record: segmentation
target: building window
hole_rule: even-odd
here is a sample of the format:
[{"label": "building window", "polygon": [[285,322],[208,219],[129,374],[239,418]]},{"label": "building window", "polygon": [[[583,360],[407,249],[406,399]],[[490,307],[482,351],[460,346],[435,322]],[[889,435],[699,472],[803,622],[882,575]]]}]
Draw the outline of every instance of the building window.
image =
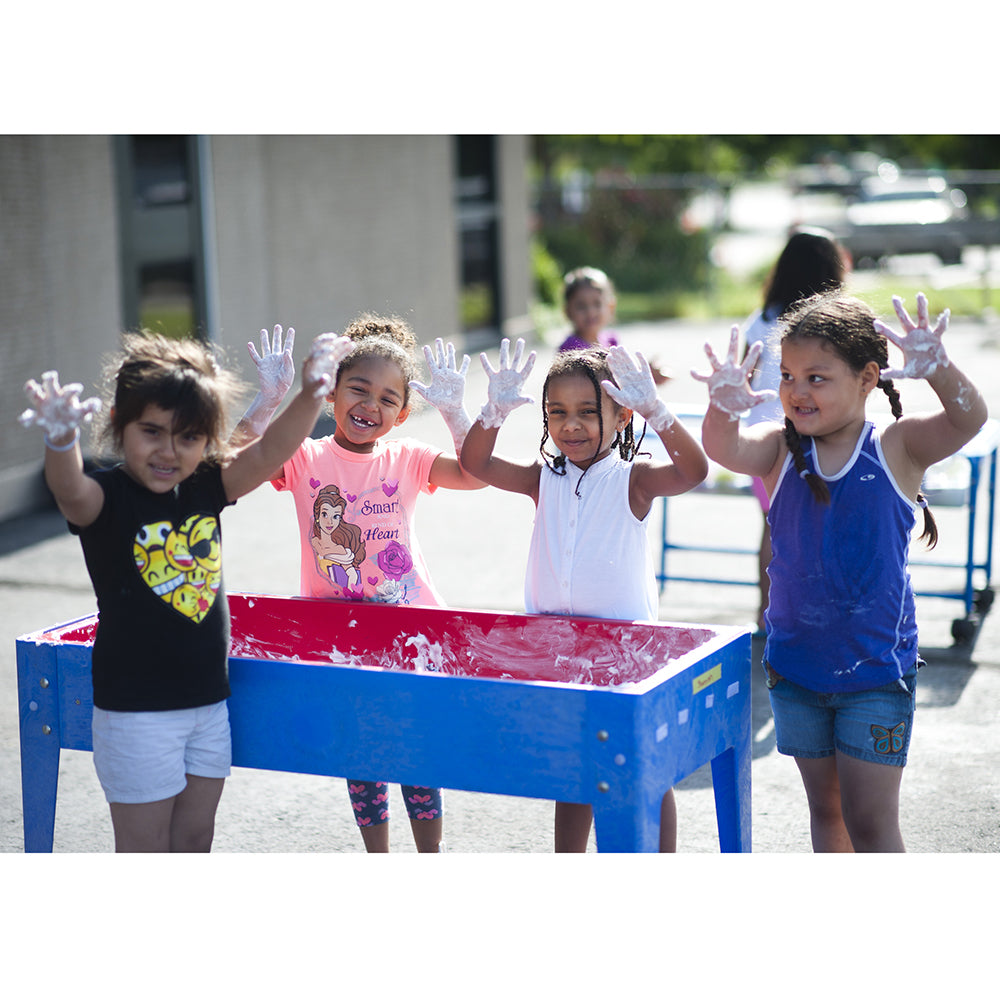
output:
[{"label": "building window", "polygon": [[147,329],[173,337],[208,337],[200,190],[199,147],[196,136],[176,135],[137,135],[115,137],[115,158],[117,167],[124,324],[127,329]]},{"label": "building window", "polygon": [[457,213],[459,221],[461,316],[463,332],[474,340],[494,341],[498,338],[501,322],[500,312],[495,137],[490,135],[457,135],[457,167],[456,190]]}]

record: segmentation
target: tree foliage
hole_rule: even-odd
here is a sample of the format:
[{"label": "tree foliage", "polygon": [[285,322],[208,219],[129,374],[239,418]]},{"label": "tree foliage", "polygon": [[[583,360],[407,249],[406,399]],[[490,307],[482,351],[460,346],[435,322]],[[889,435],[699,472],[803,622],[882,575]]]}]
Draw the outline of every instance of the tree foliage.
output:
[{"label": "tree foliage", "polygon": [[[685,211],[695,194],[714,187],[724,191],[741,182],[772,177],[799,166],[838,162],[851,168],[862,152],[895,161],[903,170],[996,171],[1000,158],[1000,135],[593,135],[534,135],[536,288],[540,301],[555,300],[555,283],[543,277],[540,260],[551,274],[588,263],[609,272],[620,290],[647,293],[705,290],[710,279],[710,235],[687,223]],[[996,212],[997,184],[991,180],[974,179],[963,186],[973,210]]]},{"label": "tree foliage", "polygon": [[634,175],[690,173],[727,174],[755,174],[777,165],[791,166],[814,162],[832,154],[842,156],[859,152],[871,152],[897,161],[902,166],[915,169],[995,169],[1000,160],[1000,135],[539,135],[534,137],[536,163],[543,177],[555,177],[571,168],[589,171],[624,171]]}]

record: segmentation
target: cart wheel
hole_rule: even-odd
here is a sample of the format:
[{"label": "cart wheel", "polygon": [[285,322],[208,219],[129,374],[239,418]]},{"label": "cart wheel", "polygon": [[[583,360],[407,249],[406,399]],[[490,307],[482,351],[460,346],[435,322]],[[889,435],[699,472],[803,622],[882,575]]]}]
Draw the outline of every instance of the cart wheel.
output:
[{"label": "cart wheel", "polygon": [[974,619],[969,618],[953,620],[951,631],[952,637],[955,641],[956,645],[971,645],[976,637],[978,628],[977,623]]},{"label": "cart wheel", "polygon": [[975,593],[974,605],[977,611],[984,615],[990,610],[994,599],[994,592],[992,588],[986,588]]}]

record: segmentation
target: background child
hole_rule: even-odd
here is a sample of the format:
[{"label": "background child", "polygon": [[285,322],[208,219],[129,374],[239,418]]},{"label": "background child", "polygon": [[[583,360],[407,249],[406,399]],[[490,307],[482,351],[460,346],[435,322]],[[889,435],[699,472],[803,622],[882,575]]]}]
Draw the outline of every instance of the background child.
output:
[{"label": "background child", "polygon": [[[801,300],[815,294],[842,288],[849,268],[849,256],[828,231],[816,229],[799,229],[791,235],[777,260],[765,285],[762,308],[749,317],[743,339],[746,346],[761,341],[763,348],[750,378],[750,387],[756,391],[777,390],[780,380],[780,346],[777,333],[782,316]],[[761,480],[755,476],[752,487],[764,514],[758,561],[758,575],[760,599],[757,620],[758,632],[764,633],[763,614],[768,602],[769,579],[766,570],[770,560],[770,535],[766,517],[769,501]],[[782,422],[785,416],[776,394],[771,401],[754,406],[744,419],[747,425],[769,420]]]},{"label": "background child", "polygon": [[[537,507],[525,583],[526,612],[649,621],[658,618],[658,597],[645,520],[655,497],[680,494],[696,486],[707,475],[707,462],[701,448],[658,398],[650,368],[640,353],[635,360],[621,347],[557,353],[543,385],[541,459],[523,465],[493,455],[499,427],[514,408],[531,401],[522,390],[534,363],[534,352],[520,368],[524,342],[519,340],[511,363],[508,340],[502,341],[498,371],[481,356],[489,380],[488,401],[466,438],[461,459],[469,473],[498,488],[530,496]],[[592,820],[589,804],[557,803],[555,813],[555,851],[586,852]],[[673,462],[635,461],[637,449],[632,424],[635,411],[657,432]],[[676,846],[676,813],[673,791],[666,792],[661,808],[660,850],[673,851]],[[550,438],[561,454],[553,456],[545,449]]]},{"label": "background child", "polygon": [[[614,318],[617,302],[614,286],[605,272],[594,267],[581,267],[569,272],[563,279],[563,299],[564,311],[572,326],[571,332],[559,346],[559,352],[600,347],[608,349],[619,344],[616,332],[608,327]],[[649,365],[656,385],[669,381],[670,375],[653,362]]]},{"label": "background child", "polygon": [[[409,417],[411,387],[439,409],[454,437],[457,455],[471,422],[462,405],[468,357],[458,370],[453,346],[436,341],[436,353],[423,349],[433,377],[429,386],[416,381],[415,336],[401,319],[366,314],[353,321],[344,332],[354,346],[337,370],[334,388],[328,397],[336,421],[333,435],[307,441],[271,477],[276,488],[293,493],[301,540],[300,591],[303,596],[436,606],[443,603],[432,583],[413,527],[417,498],[438,488],[475,489],[484,486],[464,471],[457,458],[410,438],[387,439],[387,435]],[[367,852],[389,851],[389,811],[385,782],[350,779],[347,786]],[[442,833],[441,790],[401,786],[418,852],[438,852]]]},{"label": "background child", "polygon": [[101,408],[97,399],[79,403],[80,384],[60,387],[57,372],[45,372],[41,384],[30,380],[24,387],[33,405],[20,419],[45,429],[45,478],[72,532],[79,535],[97,600],[99,617],[92,654],[94,764],[110,807],[116,851],[209,851],[213,839],[215,813],[231,763],[228,699],[229,611],[222,580],[220,511],[263,482],[275,465],[290,456],[315,423],[337,359],[351,344],[331,337],[317,338],[304,370],[303,389],[259,440],[234,454],[227,448],[223,431],[236,383],[201,342],[135,334],[125,336],[123,351],[112,367],[113,395],[105,435],[123,459],[119,465],[85,475],[79,443],[79,425]]},{"label": "background child", "polygon": [[[804,300],[782,323],[780,396],[786,421],[741,427],[737,415],[768,397],[749,388],[746,378],[762,345],[754,344],[742,365],[736,364],[738,328],[733,328],[727,361],[721,365],[706,344],[713,373],[694,376],[708,383],[710,402],[702,428],[707,455],[730,470],[762,477],[771,502],[768,518],[772,536],[771,584],[764,657],[779,752],[795,757],[806,790],[814,851],[903,851],[899,823],[899,790],[912,728],[918,660],[917,629],[907,556],[917,506],[924,507],[924,538],[936,542],[936,527],[919,490],[926,468],[959,450],[982,427],[988,412],[979,391],[949,360],[942,342],[948,313],[930,330],[926,298],[919,294],[917,324],[912,321],[898,298],[892,300],[905,332],[901,337],[879,322],[865,303],[830,292]],[[925,378],[943,406],[934,413],[903,417],[894,377]],[[880,432],[866,417],[867,396],[877,388],[888,396],[895,421]],[[889,369],[887,337],[903,351],[903,368]]]}]

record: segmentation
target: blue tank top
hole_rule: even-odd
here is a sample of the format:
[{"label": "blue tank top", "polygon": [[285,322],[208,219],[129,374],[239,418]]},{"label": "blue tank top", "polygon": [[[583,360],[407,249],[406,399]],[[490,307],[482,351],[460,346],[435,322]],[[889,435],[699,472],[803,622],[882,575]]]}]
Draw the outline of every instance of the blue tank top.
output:
[{"label": "blue tank top", "polygon": [[802,438],[807,467],[826,481],[832,498],[828,506],[817,501],[787,455],[775,488],[768,515],[772,541],[769,606],[765,614],[767,629],[765,658],[776,672],[804,688],[827,693],[866,690],[894,682],[912,668],[917,656],[917,632],[913,591],[908,570],[908,549],[917,506],[899,490],[888,468],[873,424],[867,421],[849,462],[833,476],[822,475],[817,468],[812,439]]}]

